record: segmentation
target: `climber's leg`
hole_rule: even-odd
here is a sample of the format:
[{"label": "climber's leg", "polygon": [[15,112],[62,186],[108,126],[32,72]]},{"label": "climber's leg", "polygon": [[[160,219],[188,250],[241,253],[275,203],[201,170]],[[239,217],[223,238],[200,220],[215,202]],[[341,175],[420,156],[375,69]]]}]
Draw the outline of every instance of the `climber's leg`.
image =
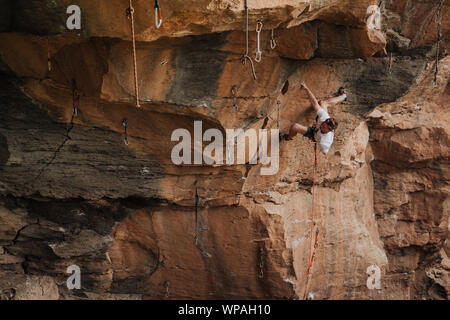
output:
[{"label": "climber's leg", "polygon": [[312,133],[313,135],[313,131],[312,128],[308,127],[306,127],[297,123],[295,123],[291,125],[287,139],[293,139],[298,133],[304,135],[304,136],[309,135]]},{"label": "climber's leg", "polygon": [[323,100],[319,101],[320,106],[327,111],[328,106],[332,106],[340,103],[347,100],[347,95],[345,92],[343,87],[341,87],[338,92],[338,96],[330,98],[331,99]]},{"label": "climber's leg", "polygon": [[331,98],[324,101],[321,102],[325,104],[326,104],[328,108],[328,106],[337,104],[343,102],[347,97],[347,95],[345,93],[336,97]]}]

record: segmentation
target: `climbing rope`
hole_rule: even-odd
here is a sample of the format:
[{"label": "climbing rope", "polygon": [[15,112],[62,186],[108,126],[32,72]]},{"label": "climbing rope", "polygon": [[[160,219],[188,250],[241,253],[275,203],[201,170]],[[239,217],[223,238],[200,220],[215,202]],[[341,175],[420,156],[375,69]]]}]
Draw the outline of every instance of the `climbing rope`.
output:
[{"label": "climbing rope", "polygon": [[312,199],[312,209],[311,216],[310,233],[309,238],[310,236],[310,245],[308,259],[308,265],[306,281],[304,295],[304,299],[306,299],[307,290],[308,288],[308,284],[314,261],[314,257],[318,246],[319,234],[319,229],[316,230],[316,238],[314,246],[314,251],[312,251],[312,243],[314,224],[314,214],[315,192],[315,186],[317,166],[317,143],[314,143],[314,165],[313,176]]},{"label": "climbing rope", "polygon": [[72,89],[73,107],[73,111],[72,115],[75,116],[79,115],[78,114],[79,104],[79,100],[80,96],[77,89],[76,80],[74,79],[72,79]]},{"label": "climbing rope", "polygon": [[260,271],[259,278],[263,278],[264,276],[264,249],[265,248],[261,247],[259,249],[259,259],[260,257],[259,265]]},{"label": "climbing rope", "polygon": [[433,87],[437,87],[437,81],[439,70],[439,61],[440,49],[440,45],[442,34],[442,9],[444,1],[445,0],[439,0],[438,10],[437,19],[438,26],[437,45],[436,53],[435,72],[433,84]]},{"label": "climbing rope", "polygon": [[304,294],[303,298],[304,300],[307,299],[307,292],[310,276],[312,272],[313,263],[314,263],[319,241],[319,229],[316,229],[316,235],[315,239],[314,250],[311,257],[310,261],[308,265],[307,276]]},{"label": "climbing rope", "polygon": [[48,67],[48,71],[51,71],[52,70],[51,57],[49,41],[49,37],[46,38],[47,53]]},{"label": "climbing rope", "polygon": [[255,61],[259,63],[261,61],[262,57],[262,52],[260,48],[260,36],[263,26],[262,21],[260,20],[258,20],[256,28],[257,40],[257,45],[256,52]]},{"label": "climbing rope", "polygon": [[134,9],[132,5],[132,0],[129,0],[129,4],[130,6],[127,10],[127,16],[130,18],[131,22],[132,45],[133,56],[134,72],[135,91],[136,101],[136,107],[139,108],[141,107],[139,103],[139,97],[138,80],[137,69],[136,48],[135,34],[134,15]]},{"label": "climbing rope", "polygon": [[233,85],[231,91],[233,98],[233,105],[235,112],[238,112],[237,97],[237,85]]},{"label": "climbing rope", "polygon": [[249,25],[248,12],[249,14],[248,6],[248,2],[249,1],[245,0],[246,21],[246,51],[242,58],[241,59],[242,64],[244,65],[246,64],[246,60],[249,60],[250,62],[253,75],[253,76],[255,80],[257,79],[255,71],[253,62],[251,58],[248,54],[249,54]]},{"label": "climbing rope", "polygon": [[155,0],[155,22],[156,28],[158,28],[159,29],[162,24],[163,21],[162,16],[161,10],[159,4],[159,0]]},{"label": "climbing rope", "polygon": [[194,241],[197,246],[198,240],[198,207],[200,199],[198,193],[198,189],[196,186],[195,193],[195,204],[194,202],[195,208],[195,230]]},{"label": "climbing rope", "polygon": [[124,127],[124,141],[125,145],[129,145],[127,130],[128,128],[127,120],[125,117],[122,122],[122,123]]},{"label": "climbing rope", "polygon": [[271,29],[270,44],[271,49],[275,49],[277,45],[274,37],[274,29]]}]

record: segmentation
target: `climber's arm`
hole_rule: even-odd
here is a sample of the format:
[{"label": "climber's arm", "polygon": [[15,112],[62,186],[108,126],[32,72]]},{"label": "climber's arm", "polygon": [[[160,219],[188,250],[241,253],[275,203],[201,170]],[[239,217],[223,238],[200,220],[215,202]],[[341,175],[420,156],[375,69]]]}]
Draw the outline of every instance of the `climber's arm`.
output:
[{"label": "climber's arm", "polygon": [[318,101],[314,95],[304,82],[302,82],[301,85],[307,92],[309,98],[316,112],[318,112],[320,108]]}]

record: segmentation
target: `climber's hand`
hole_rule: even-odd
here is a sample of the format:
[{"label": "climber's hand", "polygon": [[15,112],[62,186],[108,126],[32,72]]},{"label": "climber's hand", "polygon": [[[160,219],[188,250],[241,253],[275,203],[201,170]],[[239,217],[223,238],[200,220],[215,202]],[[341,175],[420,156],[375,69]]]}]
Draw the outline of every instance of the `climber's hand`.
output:
[{"label": "climber's hand", "polygon": [[301,83],[301,87],[306,89],[307,87],[307,86],[303,80]]}]

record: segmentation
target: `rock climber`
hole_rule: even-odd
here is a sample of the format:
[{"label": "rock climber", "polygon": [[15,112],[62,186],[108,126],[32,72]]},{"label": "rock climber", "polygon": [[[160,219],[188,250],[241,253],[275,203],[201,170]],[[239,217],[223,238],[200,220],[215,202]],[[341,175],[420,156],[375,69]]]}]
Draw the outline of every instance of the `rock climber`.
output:
[{"label": "rock climber", "polygon": [[334,131],[338,128],[338,123],[336,119],[330,117],[328,113],[328,107],[342,102],[348,98],[342,87],[339,90],[337,96],[326,100],[318,100],[303,81],[301,85],[307,92],[310,100],[317,114],[316,120],[316,124],[309,127],[306,127],[297,123],[292,124],[288,134],[280,134],[280,139],[291,140],[299,133],[319,144],[321,151],[325,154],[327,154],[333,142],[334,136]]}]

